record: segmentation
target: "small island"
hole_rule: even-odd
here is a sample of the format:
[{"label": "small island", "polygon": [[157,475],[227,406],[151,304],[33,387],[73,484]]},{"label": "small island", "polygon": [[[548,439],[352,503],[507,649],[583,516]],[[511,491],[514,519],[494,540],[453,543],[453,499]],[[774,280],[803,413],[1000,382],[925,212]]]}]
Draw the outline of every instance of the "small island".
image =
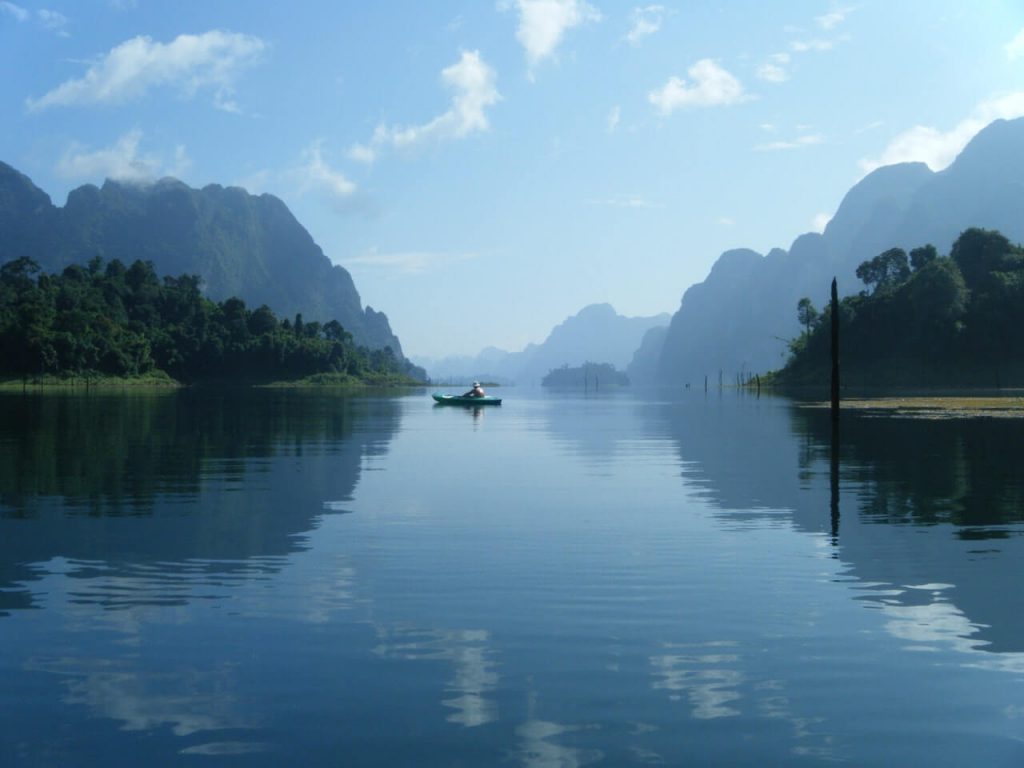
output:
[{"label": "small island", "polygon": [[195,275],[159,278],[152,262],[138,260],[128,266],[116,259],[106,263],[98,255],[84,266],[72,264],[58,274],[45,274],[34,260],[23,256],[0,267],[0,377],[8,382],[59,383],[75,380],[172,385],[211,382],[262,384],[283,382],[356,386],[390,386],[423,383],[425,372],[396,355],[390,347],[372,349],[357,345],[338,321],[304,321],[302,315],[280,320],[266,304],[250,311],[239,297],[217,303],[203,296],[201,279]]},{"label": "small island", "polygon": [[594,389],[609,388],[629,385],[629,380],[625,372],[617,371],[614,365],[607,363],[597,363],[587,362],[580,366],[570,368],[567,364],[552,370],[542,379],[542,386],[548,387]]}]

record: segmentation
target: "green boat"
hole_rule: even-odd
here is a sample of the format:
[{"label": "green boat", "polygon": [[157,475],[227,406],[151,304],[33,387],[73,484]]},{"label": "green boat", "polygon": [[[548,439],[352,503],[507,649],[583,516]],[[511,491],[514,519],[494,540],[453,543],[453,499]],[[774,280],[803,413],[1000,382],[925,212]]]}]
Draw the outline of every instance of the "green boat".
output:
[{"label": "green boat", "polygon": [[431,396],[438,404],[447,405],[471,405],[475,406],[488,405],[501,405],[502,398],[490,396],[477,397],[458,395],[451,395],[435,393]]}]

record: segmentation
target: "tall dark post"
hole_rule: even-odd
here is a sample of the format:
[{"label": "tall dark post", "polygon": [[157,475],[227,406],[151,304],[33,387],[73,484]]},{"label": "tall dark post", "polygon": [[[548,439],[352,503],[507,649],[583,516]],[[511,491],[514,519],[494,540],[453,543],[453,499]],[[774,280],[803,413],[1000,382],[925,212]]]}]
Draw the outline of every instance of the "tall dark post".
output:
[{"label": "tall dark post", "polygon": [[840,499],[839,476],[840,465],[839,452],[839,431],[837,425],[834,421],[831,438],[830,467],[830,504],[831,538],[833,546],[838,544],[840,517],[839,503]]},{"label": "tall dark post", "polygon": [[831,287],[831,414],[833,430],[838,430],[840,389],[839,346],[839,306],[836,280],[834,277]]}]

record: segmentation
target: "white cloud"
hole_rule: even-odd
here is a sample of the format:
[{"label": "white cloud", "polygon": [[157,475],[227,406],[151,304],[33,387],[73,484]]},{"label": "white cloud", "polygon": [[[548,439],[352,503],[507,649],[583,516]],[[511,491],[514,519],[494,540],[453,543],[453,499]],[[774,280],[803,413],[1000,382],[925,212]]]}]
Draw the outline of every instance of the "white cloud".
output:
[{"label": "white cloud", "polygon": [[67,37],[68,33],[66,29],[69,19],[59,12],[45,9],[39,9],[37,13],[39,20],[43,27],[63,37]]},{"label": "white cloud", "polygon": [[406,275],[421,274],[441,267],[465,262],[478,258],[478,253],[461,253],[414,251],[380,253],[377,248],[371,248],[368,252],[346,261],[346,266],[366,267]]},{"label": "white cloud", "polygon": [[316,140],[303,153],[304,164],[298,168],[296,172],[302,191],[316,190],[324,193],[335,203],[347,201],[356,191],[356,185],[340,172],[332,168],[324,158],[322,151],[323,140]]},{"label": "white cloud", "polygon": [[689,83],[676,76],[671,77],[662,88],[651,91],[648,95],[648,99],[662,114],[667,115],[679,108],[684,107],[722,106],[735,104],[747,100],[742,85],[734,76],[710,59],[702,59],[688,69]]},{"label": "white cloud", "polygon": [[28,20],[30,13],[24,8],[6,0],[0,1],[0,12],[10,16],[20,23]]},{"label": "white cloud", "polygon": [[346,154],[351,160],[362,163],[371,164],[376,160],[376,150],[369,146],[359,143],[355,143],[349,149]]},{"label": "white cloud", "polygon": [[621,195],[610,198],[602,199],[592,199],[587,201],[588,205],[604,206],[631,209],[645,209],[664,208],[662,204],[649,201],[644,198],[637,195]]},{"label": "white cloud", "polygon": [[460,139],[473,133],[487,130],[489,126],[486,109],[501,99],[495,84],[496,76],[495,71],[483,61],[478,51],[464,51],[459,61],[443,70],[441,74],[443,83],[454,92],[450,109],[424,125],[404,127],[378,126],[371,141],[373,146],[388,144],[398,147],[409,146],[429,140]]},{"label": "white cloud", "polygon": [[871,131],[876,130],[884,126],[884,121],[874,121],[854,130],[854,134],[859,134]]},{"label": "white cloud", "polygon": [[732,217],[723,215],[723,216],[718,217],[717,222],[720,226],[732,227],[736,224],[735,220]]},{"label": "white cloud", "polygon": [[806,135],[802,135],[790,141],[778,141],[762,144],[755,146],[755,150],[760,151],[771,151],[795,149],[820,144],[824,141],[823,137],[819,134],[810,134]]},{"label": "white cloud", "polygon": [[996,119],[1011,119],[1024,116],[1024,91],[1019,91],[981,103],[974,109],[971,115],[946,132],[930,126],[918,125],[896,136],[877,158],[861,160],[860,164],[862,171],[866,174],[882,166],[905,162],[924,162],[934,171],[942,170],[949,165],[972,138],[983,128]]},{"label": "white cloud", "polygon": [[614,133],[618,127],[621,117],[621,110],[619,105],[615,105],[609,112],[606,121],[607,131],[610,133]]},{"label": "white cloud", "polygon": [[531,79],[533,71],[543,60],[552,57],[568,30],[588,22],[601,20],[602,16],[599,11],[584,0],[514,0],[513,4],[504,3],[499,6],[503,10],[513,6],[519,11],[519,25],[516,32],[516,39],[524,46]]},{"label": "white cloud", "polygon": [[834,46],[834,41],[823,39],[812,39],[808,40],[803,40],[791,41],[790,46],[791,50],[798,53],[811,52],[821,52],[831,50]]},{"label": "white cloud", "polygon": [[1024,56],[1024,27],[1017,34],[1005,47],[1007,57],[1011,62]]},{"label": "white cloud", "polygon": [[769,56],[767,61],[759,67],[755,75],[760,79],[767,82],[778,83],[784,82],[789,79],[789,75],[785,67],[790,61],[790,56],[786,53],[780,53]]},{"label": "white cloud", "polygon": [[827,31],[831,30],[843,22],[848,15],[856,9],[852,7],[844,7],[842,8],[836,8],[826,14],[816,17],[815,21],[817,22],[818,26]]},{"label": "white cloud", "polygon": [[192,164],[183,145],[176,146],[172,164],[165,165],[161,156],[155,153],[144,153],[139,150],[143,135],[140,130],[134,129],[121,137],[110,147],[93,150],[76,142],[69,145],[62,155],[56,167],[57,174],[67,180],[101,180],[105,178],[132,183],[148,183],[167,175],[178,177],[184,174]]},{"label": "white cloud", "polygon": [[813,217],[811,227],[812,225],[812,232],[823,233],[827,225],[833,217],[833,214],[823,213],[819,213]]},{"label": "white cloud", "polygon": [[141,98],[152,88],[160,86],[174,87],[187,96],[193,96],[201,89],[211,89],[214,93],[215,104],[223,108],[238,109],[230,98],[238,72],[256,62],[267,46],[257,37],[215,30],[198,35],[182,34],[167,44],[156,42],[145,36],[139,36],[120,44],[91,64],[82,78],[69,80],[37,99],[28,99],[27,106],[33,111],[55,106],[99,104],[118,104]]},{"label": "white cloud", "polygon": [[650,5],[641,7],[634,8],[631,15],[632,26],[625,39],[633,46],[637,46],[643,38],[659,31],[667,10],[661,5]]}]

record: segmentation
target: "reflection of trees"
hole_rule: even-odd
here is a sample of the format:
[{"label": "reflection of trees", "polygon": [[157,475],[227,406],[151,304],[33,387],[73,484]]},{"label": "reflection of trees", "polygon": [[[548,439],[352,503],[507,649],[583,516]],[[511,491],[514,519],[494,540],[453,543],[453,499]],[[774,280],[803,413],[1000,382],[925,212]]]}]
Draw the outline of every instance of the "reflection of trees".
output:
[{"label": "reflection of trees", "polygon": [[[60,557],[74,562],[70,576],[86,580],[97,567],[110,579],[146,580],[149,566],[155,563],[153,591],[162,600],[184,602],[189,599],[155,583],[182,563],[192,581],[199,570],[212,580],[245,577],[281,566],[272,559],[302,547],[299,535],[313,528],[316,518],[352,498],[364,456],[383,450],[397,425],[399,406],[395,400],[345,397],[323,392],[195,390],[160,394],[0,396],[0,612],[32,604],[26,591],[8,586],[39,579],[39,565]],[[116,608],[127,600],[146,601],[147,590],[134,590],[131,595],[90,593],[92,600]]]},{"label": "reflection of trees", "polygon": [[[842,428],[842,474],[845,482],[853,482],[871,490],[859,495],[860,512],[866,519],[876,522],[928,524],[946,522],[964,526],[996,525],[1024,521],[1024,473],[1018,457],[1020,422],[1012,419],[924,419],[858,416],[844,420]],[[793,431],[806,436],[812,447],[803,454],[802,462],[825,458],[830,438],[829,415],[825,409],[793,407]]]},{"label": "reflection of trees", "polygon": [[268,457],[302,449],[305,444],[344,441],[352,432],[356,421],[376,411],[393,420],[395,406],[383,401],[359,400],[312,393],[250,390],[193,390],[167,393],[152,392],[131,394],[0,396],[0,506],[7,515],[30,516],[42,497],[61,496],[71,509],[94,515],[150,513],[157,494],[195,494],[199,489],[205,461],[215,459],[226,463],[221,468],[237,475],[243,471],[243,459]]}]

